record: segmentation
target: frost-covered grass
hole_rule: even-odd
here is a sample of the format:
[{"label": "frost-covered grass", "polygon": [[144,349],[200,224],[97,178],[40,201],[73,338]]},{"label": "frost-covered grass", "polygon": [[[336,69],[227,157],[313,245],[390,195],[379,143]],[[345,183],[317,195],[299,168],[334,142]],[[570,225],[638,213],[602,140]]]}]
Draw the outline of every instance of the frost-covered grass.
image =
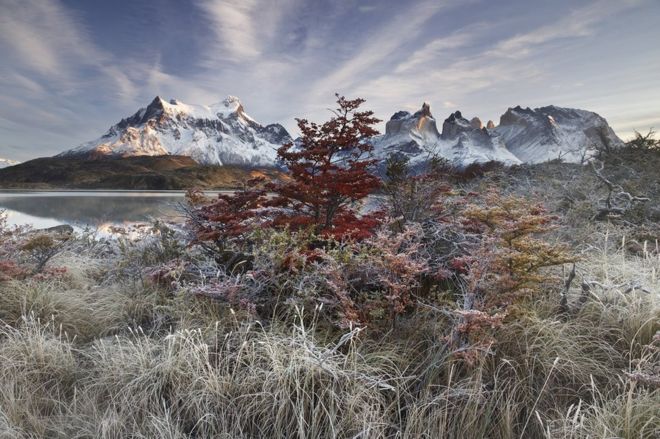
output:
[{"label": "frost-covered grass", "polygon": [[[194,298],[182,288],[165,288],[150,281],[144,269],[173,259],[182,250],[168,237],[152,237],[124,246],[78,241],[48,263],[68,268],[65,276],[0,282],[0,438],[151,438],[254,437],[343,438],[479,438],[547,437],[584,438],[605,437],[648,438],[660,435],[660,279],[660,261],[657,250],[634,256],[604,234],[583,251],[576,278],[568,293],[569,313],[559,311],[556,285],[550,283],[548,290],[493,333],[496,343],[488,353],[469,361],[450,351],[445,339],[449,323],[430,308],[403,317],[394,331],[334,330],[317,321],[315,309],[293,310],[286,318],[260,322],[206,299]],[[585,299],[581,282],[591,285]],[[197,268],[205,270],[202,258]]]}]

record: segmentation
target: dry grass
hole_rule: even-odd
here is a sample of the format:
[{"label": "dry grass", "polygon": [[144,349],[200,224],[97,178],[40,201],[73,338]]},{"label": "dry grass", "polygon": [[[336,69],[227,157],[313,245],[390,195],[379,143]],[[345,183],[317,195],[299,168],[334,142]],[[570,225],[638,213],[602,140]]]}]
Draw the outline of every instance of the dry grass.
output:
[{"label": "dry grass", "polygon": [[[69,276],[61,280],[0,283],[0,438],[264,438],[383,438],[536,438],[658,437],[660,433],[660,390],[634,376],[653,373],[660,359],[656,333],[660,330],[660,258],[652,251],[638,257],[624,253],[625,246],[605,235],[595,237],[578,265],[578,275],[569,293],[570,313],[559,313],[557,295],[550,290],[498,331],[492,353],[471,364],[454,357],[444,341],[448,326],[435,315],[421,312],[401,322],[399,332],[374,339],[357,331],[337,334],[314,327],[314,316],[297,316],[291,323],[250,324],[212,304],[153,287],[134,276],[125,279],[106,267],[108,256],[92,251],[60,255],[54,263],[70,267]],[[582,303],[581,281],[592,285],[587,299]]]}]

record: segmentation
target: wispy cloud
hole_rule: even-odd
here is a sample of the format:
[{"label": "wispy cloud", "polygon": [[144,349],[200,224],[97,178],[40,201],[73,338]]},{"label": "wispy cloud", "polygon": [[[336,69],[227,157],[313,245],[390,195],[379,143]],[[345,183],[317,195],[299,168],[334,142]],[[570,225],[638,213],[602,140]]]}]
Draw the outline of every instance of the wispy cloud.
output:
[{"label": "wispy cloud", "polygon": [[[385,72],[376,78],[361,83],[354,91],[359,95],[368,97],[380,107],[395,106],[398,99],[403,107],[419,106],[424,99],[441,104],[446,108],[455,108],[474,102],[475,93],[490,92],[496,88],[507,89],[522,84],[538,84],[539,89],[544,89],[543,80],[549,75],[545,57],[553,51],[552,43],[573,40],[596,34],[603,30],[599,27],[603,21],[641,2],[637,0],[597,0],[581,8],[573,10],[566,16],[525,33],[495,37],[490,32],[497,27],[492,24],[476,23],[451,34],[434,39],[401,61],[394,70]],[[515,105],[519,98],[512,97],[506,105]],[[478,103],[488,111],[494,111],[478,99]],[[505,107],[496,111],[504,111]],[[473,50],[466,50],[473,46]]]},{"label": "wispy cloud", "polygon": [[211,29],[216,39],[215,51],[207,57],[213,62],[217,60],[224,62],[228,61],[236,63],[251,62],[258,62],[263,56],[268,57],[272,48],[281,41],[282,34],[278,34],[283,17],[298,5],[305,5],[298,0],[264,1],[260,0],[197,0],[197,6],[201,9],[211,25]]},{"label": "wispy cloud", "polygon": [[11,50],[11,54],[27,67],[40,73],[58,76],[69,69],[63,61],[65,56],[70,57],[84,57],[90,54],[90,49],[81,33],[77,22],[55,1],[44,2],[25,0],[8,0],[3,3],[2,12],[0,16],[0,42]]},{"label": "wispy cloud", "polygon": [[479,34],[488,27],[482,24],[462,29],[447,36],[434,39],[421,48],[413,52],[411,56],[398,65],[394,71],[396,73],[401,73],[409,71],[421,66],[425,66],[431,63],[446,62],[446,59],[441,59],[442,55],[450,53],[467,45],[474,42]]},{"label": "wispy cloud", "polygon": [[92,43],[88,32],[77,16],[56,0],[45,1],[29,0],[5,0],[0,18],[0,47],[9,59],[11,68],[0,69],[8,76],[20,76],[18,83],[28,88],[33,92],[43,91],[48,87],[57,89],[60,95],[69,95],[76,92],[84,81],[80,74],[81,68],[93,69],[104,82],[112,84],[118,97],[130,100],[135,94],[135,86],[127,74],[118,67],[111,55],[99,49]]},{"label": "wispy cloud", "polygon": [[377,29],[369,33],[360,49],[338,68],[320,81],[313,90],[312,95],[317,96],[328,94],[328,90],[348,90],[356,83],[361,81],[365,72],[378,66],[389,59],[400,48],[411,42],[424,31],[424,25],[429,21],[442,9],[454,3],[450,1],[436,0],[430,0],[421,2],[412,7],[397,12],[391,21],[383,24]]},{"label": "wispy cloud", "polygon": [[256,0],[206,0],[200,3],[201,8],[206,11],[214,26],[214,30],[222,43],[228,57],[235,60],[253,59],[261,54],[261,42],[258,37],[253,15],[258,4]]}]

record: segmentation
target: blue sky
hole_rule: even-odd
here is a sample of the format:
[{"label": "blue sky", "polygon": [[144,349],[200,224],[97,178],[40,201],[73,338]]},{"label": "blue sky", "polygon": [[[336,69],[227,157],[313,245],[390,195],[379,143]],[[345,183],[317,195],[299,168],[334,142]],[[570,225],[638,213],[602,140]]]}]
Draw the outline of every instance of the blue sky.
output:
[{"label": "blue sky", "polygon": [[497,120],[509,106],[541,106],[551,104],[588,109],[604,115],[621,137],[629,137],[633,129],[645,130],[652,126],[660,129],[660,0],[497,0],[262,0],[127,0],[101,1],[79,0],[0,0],[0,157],[22,160],[54,154],[101,135],[108,127],[151,101],[156,94],[189,103],[212,104],[231,94],[241,97],[247,112],[262,123],[280,122],[295,133],[293,117],[325,119],[335,91],[351,97],[362,96],[381,119],[387,119],[398,109],[416,110],[427,100],[437,120],[460,108],[465,115]]}]

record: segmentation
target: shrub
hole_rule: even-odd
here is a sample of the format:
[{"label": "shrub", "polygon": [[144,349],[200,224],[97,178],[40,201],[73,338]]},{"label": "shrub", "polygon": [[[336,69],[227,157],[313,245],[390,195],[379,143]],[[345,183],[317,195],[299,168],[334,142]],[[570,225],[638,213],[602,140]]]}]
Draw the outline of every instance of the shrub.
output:
[{"label": "shrub", "polygon": [[660,139],[655,139],[656,132],[651,128],[646,135],[643,135],[639,132],[635,130],[635,134],[634,138],[626,143],[626,147],[632,150],[655,150],[660,149]]},{"label": "shrub", "polygon": [[[493,344],[492,331],[500,326],[511,311],[521,307],[538,293],[543,285],[551,279],[546,269],[576,260],[564,245],[551,243],[542,239],[542,235],[552,230],[555,218],[547,213],[542,206],[514,196],[503,196],[493,190],[484,194],[474,193],[448,193],[438,201],[435,209],[437,217],[424,226],[426,236],[424,240],[426,259],[429,263],[428,280],[438,287],[449,289],[455,299],[447,311],[454,316],[454,328],[448,339],[453,349],[466,348],[473,344],[481,347]],[[439,295],[441,308],[448,308],[445,295]],[[425,300],[434,306],[435,296],[430,296]]]},{"label": "shrub", "polygon": [[566,246],[561,244],[553,244],[538,238],[553,228],[552,222],[558,218],[552,216],[540,205],[531,204],[526,200],[511,196],[504,197],[496,193],[489,193],[483,199],[482,203],[469,204],[464,212],[465,218],[464,224],[467,229],[475,229],[483,235],[481,244],[474,254],[469,256],[469,272],[466,276],[468,290],[474,293],[486,308],[493,308],[505,307],[522,298],[527,298],[546,280],[542,270],[546,268],[572,262],[576,259],[569,254]]},{"label": "shrub", "polygon": [[387,158],[383,190],[387,198],[388,215],[394,219],[393,226],[401,232],[406,224],[411,222],[416,223],[424,222],[433,216],[433,202],[451,190],[448,183],[453,171],[445,161],[434,159],[430,160],[427,166],[418,174],[414,174],[410,168],[409,158],[393,155]]},{"label": "shrub", "polygon": [[40,234],[29,238],[21,245],[20,249],[28,254],[35,265],[34,272],[38,273],[42,271],[47,263],[56,255],[62,251],[63,245],[63,239],[56,239],[49,235],[45,234]]}]

